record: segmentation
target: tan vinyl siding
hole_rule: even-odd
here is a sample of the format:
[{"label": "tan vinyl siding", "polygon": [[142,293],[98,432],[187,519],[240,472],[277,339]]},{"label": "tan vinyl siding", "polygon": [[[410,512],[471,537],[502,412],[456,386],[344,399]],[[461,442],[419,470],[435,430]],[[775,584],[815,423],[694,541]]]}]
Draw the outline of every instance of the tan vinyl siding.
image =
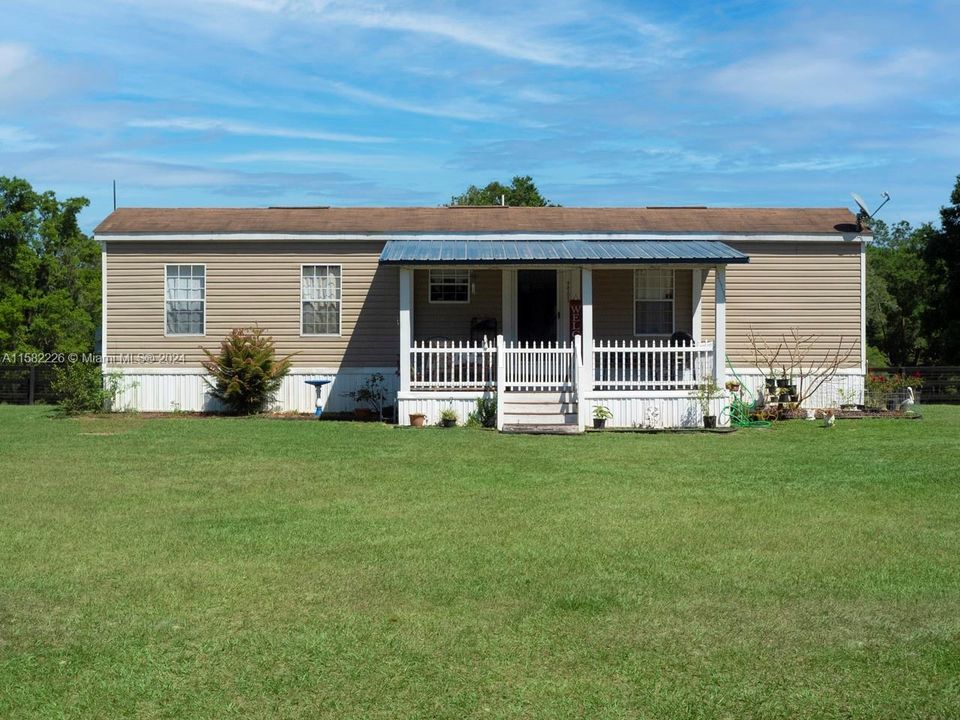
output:
[{"label": "tan vinyl siding", "polygon": [[469,341],[470,335],[471,319],[482,320],[492,318],[497,319],[498,333],[503,329],[501,309],[502,297],[502,269],[470,270],[471,284],[470,301],[466,303],[429,303],[429,270],[414,270],[414,339],[421,340],[436,338],[445,338],[455,341]]},{"label": "tan vinyl siding", "polygon": [[[304,367],[337,367],[392,366],[397,360],[399,342],[397,269],[377,265],[383,242],[225,243],[171,242],[149,243],[107,243],[107,353],[185,353],[186,366],[195,366],[203,357],[200,346],[216,350],[220,341],[232,328],[257,324],[275,338],[280,354],[297,353],[293,364]],[[340,337],[300,337],[300,273],[302,264],[338,264],[342,266],[342,309]],[[164,308],[165,265],[170,264],[206,264],[206,334],[202,337],[164,336]],[[138,364],[130,361],[110,364]]]},{"label": "tan vinyl siding", "polygon": [[[734,367],[757,367],[757,361],[748,337],[751,329],[764,336],[769,343],[775,343],[793,327],[805,335],[816,335],[821,338],[814,348],[810,362],[820,362],[843,341],[845,353],[852,343],[853,351],[844,366],[851,368],[860,367],[861,309],[860,244],[840,243],[728,242],[751,257],[749,265],[732,265],[727,267],[727,350]],[[703,333],[705,338],[714,338],[714,274],[711,270],[703,287]]]},{"label": "tan vinyl siding", "polygon": [[[595,269],[593,273],[594,301],[594,334],[597,339],[614,340],[634,340],[634,273],[633,269]],[[675,271],[674,288],[675,299],[674,312],[675,331],[692,332],[692,276],[690,270],[679,269]]]}]

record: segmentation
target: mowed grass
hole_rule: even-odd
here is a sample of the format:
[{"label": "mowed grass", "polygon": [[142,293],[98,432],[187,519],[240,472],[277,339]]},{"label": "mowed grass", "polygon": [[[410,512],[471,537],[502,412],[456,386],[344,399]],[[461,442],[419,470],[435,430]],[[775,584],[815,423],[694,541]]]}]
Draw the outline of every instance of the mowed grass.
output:
[{"label": "mowed grass", "polygon": [[371,424],[228,419],[55,418],[48,409],[0,407],[0,718],[210,718],[237,717],[306,718],[944,718],[960,716],[960,408],[928,407],[923,421],[841,421],[831,430],[801,421],[729,435],[592,434],[580,437],[518,437],[477,430],[402,430]]}]

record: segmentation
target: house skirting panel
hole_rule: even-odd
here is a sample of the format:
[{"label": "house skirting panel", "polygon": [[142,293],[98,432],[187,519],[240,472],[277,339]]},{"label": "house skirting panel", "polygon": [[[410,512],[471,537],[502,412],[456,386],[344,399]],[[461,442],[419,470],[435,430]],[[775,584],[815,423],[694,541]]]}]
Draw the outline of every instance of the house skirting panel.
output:
[{"label": "house skirting panel", "polygon": [[[591,427],[594,409],[600,406],[606,407],[613,416],[607,420],[606,427],[667,428],[702,427],[702,414],[699,404],[689,393],[678,391],[650,392],[631,392],[597,391],[586,394],[585,400],[580,403],[580,410],[586,413],[586,426]],[[713,399],[711,403],[712,414],[718,418],[718,426],[729,425],[729,414],[720,412],[728,403],[722,399]]]},{"label": "house skirting panel", "polygon": [[[119,373],[121,377],[120,390],[113,406],[115,410],[132,410],[148,412],[200,411],[215,412],[222,410],[220,404],[210,396],[208,387],[204,381],[206,373],[200,368],[108,368],[106,374]],[[357,368],[293,368],[285,378],[271,409],[278,412],[312,413],[315,409],[316,393],[314,386],[306,384],[305,380],[326,379],[332,381],[322,388],[323,412],[350,412],[356,407],[356,402],[345,394],[359,389],[373,373],[382,373],[387,389],[387,404],[393,404],[397,394],[398,378],[395,367],[361,367]]]},{"label": "house skirting panel", "polygon": [[[838,407],[842,403],[862,404],[864,388],[864,373],[858,369],[843,369],[814,392],[812,396],[803,402],[803,407],[815,409],[820,408]],[[746,389],[756,398],[763,393],[764,382],[767,372],[761,369],[753,368],[744,369],[736,368],[736,374],[742,381]],[[728,370],[727,375],[728,380],[735,380],[733,370]],[[793,372],[793,379],[798,381],[797,372]]]},{"label": "house skirting panel", "polygon": [[425,424],[432,425],[439,423],[441,413],[446,409],[453,409],[457,416],[457,424],[465,424],[470,414],[476,410],[476,400],[484,396],[484,392],[418,392],[400,393],[398,397],[398,424],[405,426],[410,425],[410,414],[425,414]]}]

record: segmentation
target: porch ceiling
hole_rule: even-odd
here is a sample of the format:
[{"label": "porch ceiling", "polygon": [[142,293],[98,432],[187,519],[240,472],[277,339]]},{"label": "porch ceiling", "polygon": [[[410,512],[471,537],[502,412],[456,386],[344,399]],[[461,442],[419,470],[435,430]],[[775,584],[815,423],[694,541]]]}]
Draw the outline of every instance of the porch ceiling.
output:
[{"label": "porch ceiling", "polygon": [[545,264],[676,264],[680,263],[701,264],[736,264],[750,262],[747,255],[719,241],[625,240],[592,241],[570,239],[551,241],[472,240],[388,240],[380,256],[380,264],[412,265]]}]

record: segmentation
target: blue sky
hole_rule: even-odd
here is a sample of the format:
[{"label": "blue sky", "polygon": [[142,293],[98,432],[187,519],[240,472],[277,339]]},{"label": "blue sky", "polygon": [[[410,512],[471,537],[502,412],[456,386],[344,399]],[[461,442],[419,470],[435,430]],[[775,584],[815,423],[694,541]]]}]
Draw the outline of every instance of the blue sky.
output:
[{"label": "blue sky", "polygon": [[121,206],[438,205],[470,184],[531,173],[547,197],[565,205],[851,206],[851,189],[875,205],[884,189],[894,198],[880,215],[888,220],[933,221],[960,171],[960,2],[895,2],[601,2],[586,0],[374,3],[315,0],[57,0],[36,0],[8,6],[0,36],[0,174],[24,176],[39,188],[91,198],[83,223],[89,229],[111,209],[111,180],[117,179]]}]

